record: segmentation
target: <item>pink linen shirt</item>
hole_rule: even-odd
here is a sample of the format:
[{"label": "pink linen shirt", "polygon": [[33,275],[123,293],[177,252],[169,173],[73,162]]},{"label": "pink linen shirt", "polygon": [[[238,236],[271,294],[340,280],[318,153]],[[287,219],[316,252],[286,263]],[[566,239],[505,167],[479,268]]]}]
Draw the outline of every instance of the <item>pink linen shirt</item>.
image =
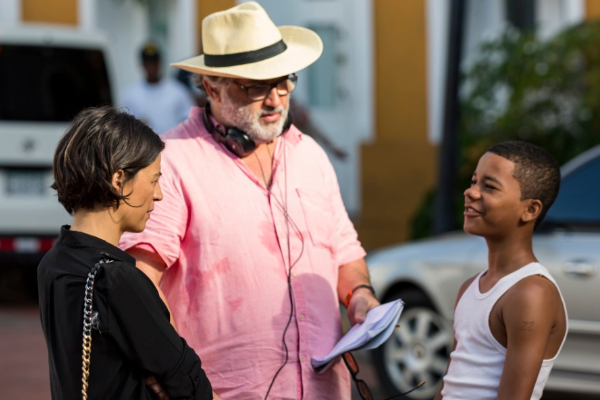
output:
[{"label": "pink linen shirt", "polygon": [[[350,399],[350,376],[341,360],[323,374],[316,374],[311,366],[311,357],[322,357],[328,353],[342,334],[337,287],[339,266],[364,257],[365,253],[357,239],[357,234],[345,210],[334,171],[325,153],[312,138],[304,135],[294,126],[277,141],[274,156],[272,185],[269,193],[245,164],[212,138],[203,125],[201,108],[193,107],[186,121],[161,136],[166,143],[162,158],[161,188],[165,199],[157,203],[144,233],[123,235],[120,247],[126,249],[136,246],[158,252],[168,266],[161,283],[180,333],[197,352],[216,393],[224,399],[263,399],[275,374],[286,358],[282,336],[292,315],[285,337],[288,353],[288,362],[279,374],[269,395],[270,399]],[[291,269],[291,291],[294,306],[292,311],[287,280]]]}]

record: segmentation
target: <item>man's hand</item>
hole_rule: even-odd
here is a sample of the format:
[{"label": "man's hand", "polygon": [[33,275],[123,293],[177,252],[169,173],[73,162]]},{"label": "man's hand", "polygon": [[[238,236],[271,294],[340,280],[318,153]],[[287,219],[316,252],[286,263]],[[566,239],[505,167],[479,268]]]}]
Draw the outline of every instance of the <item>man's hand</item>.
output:
[{"label": "man's hand", "polygon": [[170,400],[170,396],[161,386],[153,375],[149,375],[146,381],[146,383],[151,389],[158,397],[161,400]]},{"label": "man's hand", "polygon": [[220,396],[218,396],[213,390],[213,400],[222,400]]},{"label": "man's hand", "polygon": [[[337,290],[340,303],[344,304],[346,297],[349,292],[360,285],[370,285],[369,273],[364,258],[362,258],[340,266],[338,280]],[[348,306],[348,317],[351,325],[364,322],[367,311],[380,304],[378,300],[373,295],[369,289],[365,288],[358,288],[353,293]]]},{"label": "man's hand", "polygon": [[379,305],[380,305],[379,301],[374,297],[370,290],[365,288],[361,288],[354,292],[350,301],[347,313],[351,325],[364,322],[366,315],[367,311]]}]

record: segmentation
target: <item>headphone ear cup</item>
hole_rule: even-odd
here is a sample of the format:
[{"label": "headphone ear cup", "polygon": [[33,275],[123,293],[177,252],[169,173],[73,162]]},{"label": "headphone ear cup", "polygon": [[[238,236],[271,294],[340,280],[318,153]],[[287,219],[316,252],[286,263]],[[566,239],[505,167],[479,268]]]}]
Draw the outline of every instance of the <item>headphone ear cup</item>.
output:
[{"label": "headphone ear cup", "polygon": [[224,142],[227,148],[236,155],[241,158],[246,156],[250,154],[255,150],[256,146],[255,142],[243,131],[239,129],[231,127],[233,128],[228,128],[224,137]]},{"label": "headphone ear cup", "polygon": [[250,154],[255,150],[256,146],[253,140],[243,131],[234,127],[227,128],[226,132],[222,133],[216,128],[210,119],[210,103],[205,107],[205,111],[203,114],[203,121],[206,128],[216,141],[225,145],[229,151],[241,158]]},{"label": "headphone ear cup", "polygon": [[[210,119],[210,103],[207,105],[203,114],[203,121],[206,128],[216,141],[224,144],[232,153],[241,158],[242,158],[252,153],[256,148],[255,142],[243,131],[234,127],[229,127],[224,134],[218,131]],[[281,133],[282,134],[289,130],[293,122],[292,113],[288,111],[287,117]]]}]

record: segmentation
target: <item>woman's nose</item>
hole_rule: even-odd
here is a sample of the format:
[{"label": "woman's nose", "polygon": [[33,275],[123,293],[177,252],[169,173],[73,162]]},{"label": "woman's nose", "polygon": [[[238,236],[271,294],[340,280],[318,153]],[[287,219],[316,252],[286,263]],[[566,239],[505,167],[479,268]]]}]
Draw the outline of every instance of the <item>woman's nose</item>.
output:
[{"label": "woman's nose", "polygon": [[163,198],[162,190],[160,184],[160,182],[158,182],[154,193],[154,201],[161,201]]}]

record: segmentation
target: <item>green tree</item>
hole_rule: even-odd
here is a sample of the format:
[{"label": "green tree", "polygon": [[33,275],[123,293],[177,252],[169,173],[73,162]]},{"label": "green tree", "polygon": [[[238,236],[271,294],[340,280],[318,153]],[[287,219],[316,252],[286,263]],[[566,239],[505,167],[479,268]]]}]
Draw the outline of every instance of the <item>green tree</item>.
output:
[{"label": "green tree", "polygon": [[[457,206],[456,215],[456,229],[462,226],[463,197],[462,192],[468,187],[471,175],[479,158],[491,144],[509,140],[523,140],[539,145],[553,154],[561,164],[600,142],[600,21],[588,21],[565,30],[547,40],[540,40],[533,34],[524,34],[510,28],[497,38],[482,44],[478,59],[465,69],[462,79],[461,96],[461,114],[459,144],[459,168],[456,186]],[[432,194],[429,194],[413,220],[413,239],[430,235]]]}]

